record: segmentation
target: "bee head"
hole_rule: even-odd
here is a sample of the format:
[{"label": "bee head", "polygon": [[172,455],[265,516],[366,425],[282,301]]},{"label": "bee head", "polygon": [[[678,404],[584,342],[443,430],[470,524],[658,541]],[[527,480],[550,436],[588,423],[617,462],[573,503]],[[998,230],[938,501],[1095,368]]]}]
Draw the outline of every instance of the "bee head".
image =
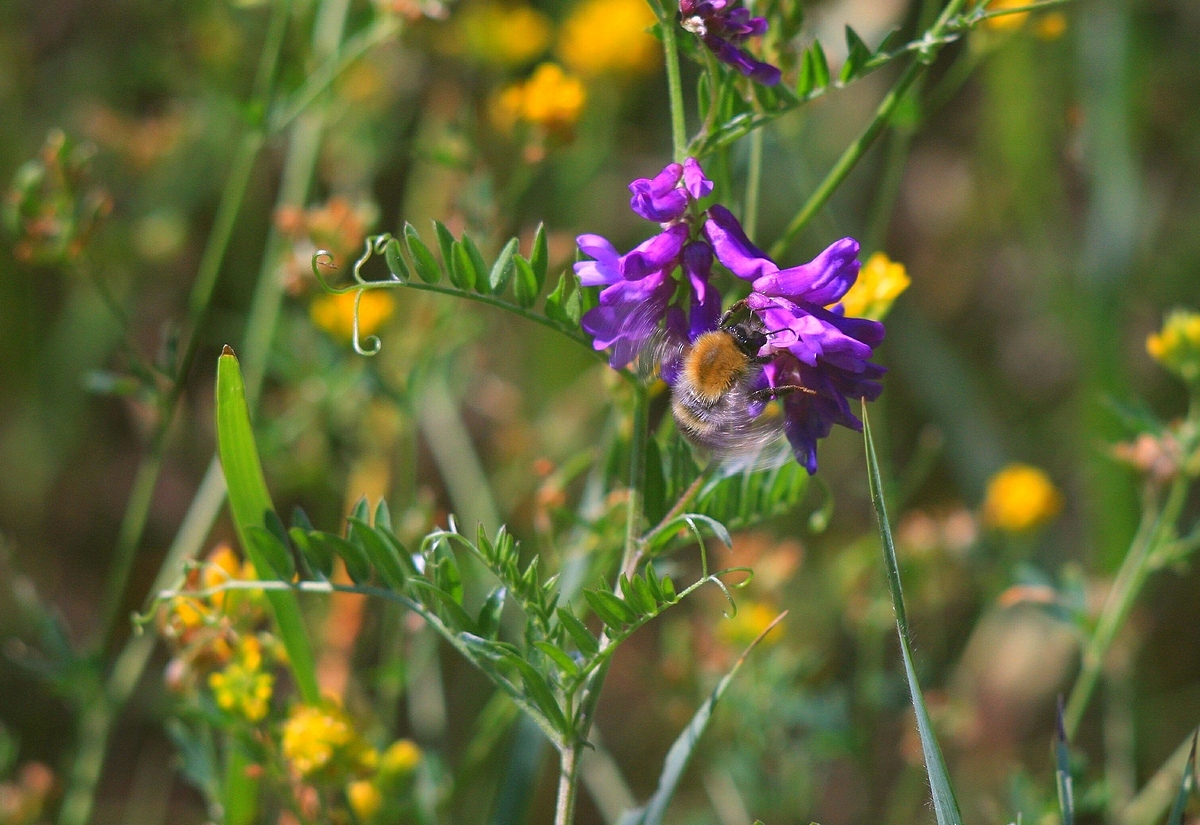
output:
[{"label": "bee head", "polygon": [[727,330],[736,343],[739,350],[748,357],[752,358],[756,356],[761,349],[767,342],[767,338],[765,334],[757,330],[751,329],[746,323],[731,325]]}]

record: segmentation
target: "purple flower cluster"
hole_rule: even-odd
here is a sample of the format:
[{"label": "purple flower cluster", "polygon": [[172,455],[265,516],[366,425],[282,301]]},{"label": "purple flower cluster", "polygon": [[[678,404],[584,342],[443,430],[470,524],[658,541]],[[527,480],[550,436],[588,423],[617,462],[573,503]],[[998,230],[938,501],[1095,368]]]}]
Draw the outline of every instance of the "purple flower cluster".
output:
[{"label": "purple flower cluster", "polygon": [[735,0],[679,0],[679,21],[683,28],[697,35],[716,57],[742,74],[766,85],[775,85],[780,81],[781,73],[778,68],[756,59],[739,46],[750,37],[766,34],[768,24],[764,17],[752,17],[747,9],[734,5]]},{"label": "purple flower cluster", "polygon": [[[607,239],[597,235],[581,235],[576,239],[581,250],[595,260],[577,263],[574,268],[583,286],[603,286],[598,306],[586,313],[580,323],[593,338],[596,350],[611,349],[610,364],[618,369],[626,367],[652,338],[664,318],[686,314],[688,328],[695,330],[714,329],[721,312],[721,294],[708,286],[713,257],[712,247],[700,237],[695,216],[688,214],[692,205],[712,192],[713,186],[694,159],[690,158],[683,164],[672,163],[653,179],[637,179],[630,184],[632,210],[641,217],[661,224],[663,231],[621,256]],[[681,290],[673,273],[680,269],[686,289]]]},{"label": "purple flower cluster", "polygon": [[[719,325],[722,296],[709,283],[714,257],[737,277],[750,282],[752,290],[745,303],[759,318],[768,339],[758,356],[769,359],[763,370],[764,387],[800,386],[812,391],[782,394],[786,433],[796,458],[811,473],[816,473],[816,444],[836,423],[861,431],[861,422],[853,413],[848,399],[876,399],[884,369],[869,360],[884,336],[884,325],[871,320],[845,317],[839,302],[858,277],[858,243],[849,237],[836,242],[809,263],[782,270],[748,239],[736,218],[724,206],[714,205],[699,213],[696,203],[711,193],[713,187],[693,158],[682,164],[670,164],[654,179],[639,179],[630,184],[631,208],[640,216],[662,224],[662,231],[623,256],[600,235],[581,235],[577,240],[580,249],[594,259],[574,265],[583,286],[603,286],[598,305],[583,316],[582,323],[597,350],[611,349],[610,364],[617,369],[627,366],[661,329],[667,337],[690,341]],[[663,377],[672,384],[673,365],[664,364]]]}]

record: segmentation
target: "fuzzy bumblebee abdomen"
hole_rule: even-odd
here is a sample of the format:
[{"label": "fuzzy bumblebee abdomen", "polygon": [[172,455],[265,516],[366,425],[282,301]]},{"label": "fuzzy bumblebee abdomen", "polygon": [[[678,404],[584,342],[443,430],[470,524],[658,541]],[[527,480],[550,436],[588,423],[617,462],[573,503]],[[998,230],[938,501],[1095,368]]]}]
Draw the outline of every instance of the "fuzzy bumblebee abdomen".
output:
[{"label": "fuzzy bumblebee abdomen", "polygon": [[738,348],[732,336],[722,330],[705,333],[697,339],[685,358],[683,368],[687,384],[698,399],[713,404],[745,374],[750,360]]}]

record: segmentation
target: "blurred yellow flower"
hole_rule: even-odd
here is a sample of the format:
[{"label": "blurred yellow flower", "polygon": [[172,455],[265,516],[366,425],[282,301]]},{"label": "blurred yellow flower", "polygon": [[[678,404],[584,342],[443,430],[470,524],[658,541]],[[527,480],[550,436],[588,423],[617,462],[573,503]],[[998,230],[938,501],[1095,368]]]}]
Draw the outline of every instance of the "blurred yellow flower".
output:
[{"label": "blurred yellow flower", "polygon": [[492,109],[494,122],[502,129],[511,129],[519,119],[541,127],[549,131],[565,131],[575,124],[587,100],[587,92],[579,79],[564,72],[561,67],[553,63],[540,64],[528,80],[509,86],[494,100]]},{"label": "blurred yellow flower", "polygon": [[364,779],[350,783],[347,787],[347,796],[350,807],[359,822],[369,822],[381,808],[384,800],[382,792],[371,782]]},{"label": "blurred yellow flower", "polygon": [[1146,342],[1146,349],[1150,356],[1168,370],[1177,374],[1190,384],[1200,379],[1200,313],[1182,309],[1174,309],[1166,318],[1160,331],[1149,335]]},{"label": "blurred yellow flower", "polygon": [[[1018,13],[1008,14],[987,18],[983,21],[988,28],[998,31],[1007,31],[1021,28],[1030,12],[1020,12]],[[987,7],[988,13],[1030,5],[1030,0],[992,0]]]},{"label": "blurred yellow flower", "polygon": [[513,67],[525,65],[543,54],[549,45],[552,32],[551,21],[543,14],[527,5],[511,6],[493,2],[486,2],[469,5],[460,16],[458,29],[464,50],[470,55],[486,62]]},{"label": "blurred yellow flower", "polygon": [[[352,339],[355,301],[355,292],[336,294],[323,294],[315,298],[310,306],[310,317],[314,324],[336,338],[348,341]],[[371,289],[364,291],[359,306],[359,331],[361,338],[373,334],[391,317],[395,308],[395,302],[392,296],[383,290]]]},{"label": "blurred yellow flower", "polygon": [[[764,602],[751,602],[741,605],[734,616],[718,625],[718,634],[723,641],[732,646],[745,647],[755,640],[771,624],[780,612]],[[772,644],[780,639],[779,626],[763,640],[763,644]]]},{"label": "blurred yellow flower", "polygon": [[576,6],[561,26],[557,51],[565,64],[573,71],[588,78],[606,73],[638,74],[647,72],[657,67],[661,52],[658,41],[646,31],[657,22],[647,3],[642,0],[585,0]]},{"label": "blurred yellow flower", "polygon": [[416,768],[422,758],[422,752],[416,743],[408,739],[402,739],[396,741],[384,751],[379,761],[379,771],[381,775],[390,778],[397,778],[406,775]]},{"label": "blurred yellow flower", "polygon": [[1038,20],[1035,31],[1038,37],[1046,41],[1058,39],[1066,32],[1068,25],[1066,15],[1060,12],[1048,12]]},{"label": "blurred yellow flower", "polygon": [[258,638],[247,636],[241,639],[239,645],[239,656],[221,671],[210,674],[209,685],[213,692],[215,701],[221,709],[239,716],[252,723],[260,721],[267,716],[274,685],[274,675],[262,671],[262,653]]},{"label": "blurred yellow flower", "polygon": [[895,299],[907,289],[911,282],[904,265],[893,261],[884,252],[874,252],[862,267],[855,283],[840,301],[848,317],[864,317],[881,321],[889,311]]},{"label": "blurred yellow flower", "polygon": [[353,773],[374,767],[377,762],[377,754],[359,736],[347,714],[333,702],[319,705],[296,705],[283,726],[282,751],[285,758],[300,776],[310,778],[318,774],[329,774],[339,772]]},{"label": "blurred yellow flower", "polygon": [[1029,465],[1015,463],[1007,466],[993,476],[989,481],[983,506],[983,519],[988,526],[1014,533],[1025,532],[1042,525],[1057,515],[1062,506],[1062,495],[1042,470]]}]

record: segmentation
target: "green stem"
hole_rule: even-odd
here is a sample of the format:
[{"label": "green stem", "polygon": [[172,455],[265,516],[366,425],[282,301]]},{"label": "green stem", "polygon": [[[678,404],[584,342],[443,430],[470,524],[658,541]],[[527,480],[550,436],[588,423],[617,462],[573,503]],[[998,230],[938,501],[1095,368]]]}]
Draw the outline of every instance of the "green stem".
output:
[{"label": "green stem", "polygon": [[1148,506],[1138,531],[1119,569],[1093,633],[1084,650],[1080,673],[1070,693],[1064,712],[1064,726],[1068,739],[1074,738],[1100,677],[1106,656],[1118,632],[1123,625],[1151,570],[1150,560],[1158,546],[1172,534],[1186,500],[1191,480],[1181,472],[1172,484],[1165,503],[1155,515]]},{"label": "green stem", "polygon": [[846,149],[825,178],[790,222],[782,235],[770,248],[769,255],[778,259],[786,252],[791,243],[813,217],[825,204],[865,154],[888,123],[909,87],[926,69],[943,45],[939,41],[947,29],[947,25],[966,0],[951,0],[925,36],[929,44],[928,53],[915,59],[904,71],[881,102],[872,120],[856,140]]},{"label": "green stem", "polygon": [[638,538],[642,519],[643,491],[645,476],[646,448],[648,437],[648,400],[646,392],[643,388],[637,387],[634,392],[634,397],[630,438],[630,479],[628,491],[627,512],[624,549],[620,571],[627,571],[629,565],[637,555],[639,544]]},{"label": "green stem", "polygon": [[662,14],[660,20],[667,78],[671,121],[674,160],[681,164],[686,157],[688,144],[686,130],[685,114],[675,21],[667,14]]},{"label": "green stem", "polygon": [[574,812],[578,789],[579,753],[576,745],[569,745],[562,750],[560,761],[560,771],[554,825],[572,825],[574,818]]},{"label": "green stem", "polygon": [[764,143],[764,129],[759,128],[750,134],[750,138],[747,181],[742,224],[747,236],[753,240],[756,233],[761,184],[761,179]]}]

